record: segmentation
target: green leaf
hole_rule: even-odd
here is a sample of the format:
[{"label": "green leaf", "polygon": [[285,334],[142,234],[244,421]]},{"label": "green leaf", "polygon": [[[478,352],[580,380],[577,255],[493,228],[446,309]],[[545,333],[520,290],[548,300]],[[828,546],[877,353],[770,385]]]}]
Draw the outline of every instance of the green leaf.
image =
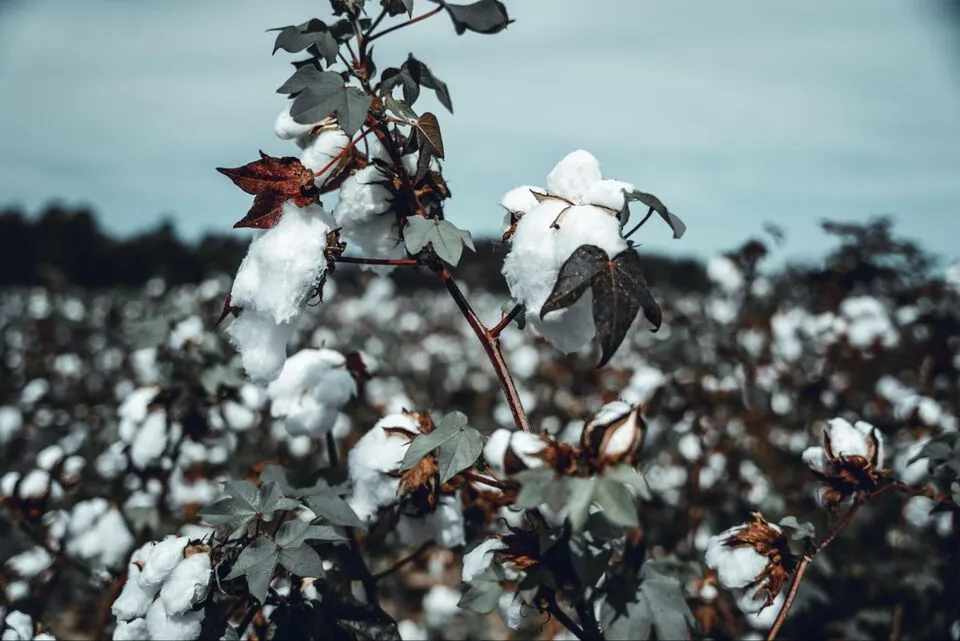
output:
[{"label": "green leaf", "polygon": [[628,465],[622,464],[608,469],[603,473],[604,478],[613,479],[628,487],[640,498],[648,500],[653,498],[648,485],[642,474],[635,468]]},{"label": "green leaf", "polygon": [[468,31],[484,34],[494,34],[504,29],[512,22],[508,17],[506,9],[503,3],[496,0],[482,0],[466,5],[451,4],[443,0],[437,0],[446,9],[453,23],[456,32],[459,36]]},{"label": "green leaf", "polygon": [[460,432],[444,442],[439,448],[437,456],[441,483],[446,483],[457,474],[473,465],[482,453],[484,443],[483,438],[479,431],[471,427],[463,427]]},{"label": "green leaf", "polygon": [[689,630],[697,628],[697,623],[685,600],[681,584],[677,579],[654,572],[647,562],[642,570],[642,580],[638,591],[634,599],[627,603],[625,613],[618,613],[609,599],[604,602],[601,613],[601,621],[606,639],[612,641],[620,639],[642,640],[651,638],[651,632],[655,630],[657,639],[689,639]]},{"label": "green leaf", "polygon": [[332,492],[326,492],[321,494],[313,495],[306,498],[307,505],[317,516],[334,525],[364,529],[363,523],[345,500],[340,496]]},{"label": "green leaf", "polygon": [[337,541],[344,541],[348,538],[330,526],[312,524],[297,519],[285,522],[278,531],[275,538],[276,542],[280,547],[287,548],[298,547],[308,540]]},{"label": "green leaf", "polygon": [[566,479],[569,488],[568,493],[569,519],[574,532],[581,531],[588,518],[590,505],[594,502],[594,497],[597,481],[596,477],[571,477]]},{"label": "green leaf", "polygon": [[463,247],[466,246],[475,252],[475,247],[471,236],[469,232],[458,228],[447,220],[429,219],[419,216],[409,216],[403,231],[404,240],[407,250],[411,255],[415,255],[424,249],[429,244],[437,256],[452,266],[456,266],[461,258]]},{"label": "green leaf", "polygon": [[812,523],[808,522],[800,523],[795,516],[787,516],[780,520],[778,524],[783,528],[792,530],[791,538],[795,540],[803,540],[812,539],[815,535],[816,531]]},{"label": "green leaf", "polygon": [[392,17],[405,13],[412,18],[412,14],[414,5],[414,0],[381,0],[381,6],[387,11],[389,16]]},{"label": "green leaf", "polygon": [[283,548],[279,553],[278,562],[290,572],[301,577],[321,577],[325,575],[322,559],[316,551],[308,545],[303,545],[293,548]]},{"label": "green leaf", "polygon": [[433,432],[418,435],[408,447],[401,465],[400,472],[412,468],[418,464],[422,458],[434,450],[440,447],[447,441],[460,435],[463,429],[467,427],[468,419],[464,414],[458,411],[454,411],[444,416],[437,425]]},{"label": "green leaf", "polygon": [[334,72],[320,70],[312,64],[307,64],[299,68],[277,89],[277,93],[288,95],[301,92],[307,88],[337,90],[344,85],[340,75]]},{"label": "green leaf", "polygon": [[262,604],[264,603],[278,558],[279,553],[276,545],[269,537],[261,536],[241,551],[230,572],[225,579],[229,580],[243,576],[246,580],[250,594]]},{"label": "green leaf", "polygon": [[418,119],[419,117],[409,104],[402,100],[394,99],[391,94],[386,94],[384,101],[386,108],[399,118],[410,124]]},{"label": "green leaf", "polygon": [[604,516],[613,523],[625,527],[634,528],[639,526],[636,505],[636,497],[618,480],[604,476],[597,479],[594,491],[594,499]]},{"label": "green leaf", "polygon": [[421,85],[434,90],[439,102],[452,113],[453,109],[447,85],[436,77],[426,65],[410,54],[400,68],[385,68],[381,75],[381,90],[389,91],[401,84],[405,101],[412,106],[419,96]]},{"label": "green leaf", "polygon": [[576,249],[561,267],[554,287],[540,311],[541,318],[552,311],[568,307],[579,300],[588,285],[593,290],[593,316],[602,352],[597,368],[606,364],[618,349],[638,312],[642,308],[646,317],[654,326],[654,331],[658,330],[662,321],[660,308],[650,293],[644,275],[639,256],[633,249],[627,249],[610,260],[605,250],[593,245],[582,245]]},{"label": "green leaf", "polygon": [[314,45],[328,66],[336,61],[339,47],[336,39],[324,22],[317,19],[312,19],[299,25],[270,29],[269,31],[280,31],[276,39],[273,54],[281,48],[290,53],[297,53]]},{"label": "green leaf", "polygon": [[303,85],[309,75],[294,81],[301,70],[310,67],[303,67],[294,74],[284,87],[300,87],[299,92],[291,106],[290,114],[294,121],[303,124],[311,124],[321,121],[332,113],[336,113],[339,124],[348,136],[352,136],[360,129],[367,116],[372,97],[357,87],[346,87],[338,74],[331,72],[317,72],[316,81]]},{"label": "green leaf", "polygon": [[522,509],[533,509],[545,502],[544,496],[548,487],[555,482],[558,478],[552,469],[544,468],[536,468],[522,471],[511,477],[522,485],[520,491],[514,502],[515,507]]},{"label": "green leaf", "polygon": [[458,607],[478,613],[485,614],[492,612],[497,606],[503,590],[498,582],[476,579],[472,582],[461,584],[462,595],[458,603]]},{"label": "green leaf", "polygon": [[[649,212],[656,212],[670,227],[673,232],[673,238],[678,239],[684,235],[686,228],[685,224],[677,216],[670,212],[664,204],[654,195],[637,190],[629,191],[624,190],[625,201],[624,208],[627,209],[630,202],[634,201],[638,201],[645,205],[649,208]],[[628,210],[623,218],[624,223],[625,223],[629,213]]]}]

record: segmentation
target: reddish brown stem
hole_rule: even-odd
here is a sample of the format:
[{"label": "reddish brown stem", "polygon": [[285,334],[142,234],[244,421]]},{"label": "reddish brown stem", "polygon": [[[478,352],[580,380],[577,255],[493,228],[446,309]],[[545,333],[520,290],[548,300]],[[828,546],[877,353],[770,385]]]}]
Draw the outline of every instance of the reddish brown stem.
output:
[{"label": "reddish brown stem", "polygon": [[518,304],[508,313],[503,316],[500,321],[493,327],[489,331],[490,336],[497,338],[504,329],[519,315],[523,312],[525,308],[522,304]]},{"label": "reddish brown stem", "polygon": [[396,572],[409,563],[415,560],[424,552],[435,544],[433,539],[423,543],[414,551],[410,554],[400,559],[385,570],[372,575],[374,580],[378,581]]},{"label": "reddish brown stem", "polygon": [[[793,604],[801,582],[814,556],[806,553],[802,558],[792,578],[788,592],[783,605],[767,637],[767,641],[775,640]],[[867,500],[885,492],[889,488],[885,488],[875,493],[864,497],[859,496],[837,524],[820,542],[816,547],[813,554],[817,554],[827,547],[849,524],[861,505]]]},{"label": "reddish brown stem", "polygon": [[319,171],[314,174],[318,176],[322,175],[344,157],[356,144],[362,140],[374,130],[372,129],[368,129],[359,136],[349,142],[337,155],[332,158],[330,162]]},{"label": "reddish brown stem", "polygon": [[465,478],[471,481],[488,486],[504,491],[508,488],[503,483],[495,479],[486,477],[478,473],[469,470],[464,473]]},{"label": "reddish brown stem", "polygon": [[435,9],[430,11],[415,18],[410,19],[402,23],[395,25],[369,37],[364,41],[368,45],[375,40],[392,32],[414,24],[426,19],[438,13],[444,9],[441,5]]},{"label": "reddish brown stem", "polygon": [[523,408],[514,381],[502,354],[498,338],[490,333],[482,323],[458,286],[447,268],[443,267],[439,272],[440,277],[454,301],[480,341],[496,373],[505,394],[517,428],[522,431],[531,431],[529,421]]}]

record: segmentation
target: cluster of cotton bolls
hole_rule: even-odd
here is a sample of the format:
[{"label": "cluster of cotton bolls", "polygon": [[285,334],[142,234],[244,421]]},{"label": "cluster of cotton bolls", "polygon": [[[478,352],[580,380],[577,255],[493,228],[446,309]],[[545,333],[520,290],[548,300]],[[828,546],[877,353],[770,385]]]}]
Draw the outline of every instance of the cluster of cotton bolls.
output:
[{"label": "cluster of cotton bolls", "polygon": [[209,545],[192,545],[187,536],[170,536],[158,542],[149,542],[136,550],[130,558],[123,587],[111,608],[117,623],[113,635],[114,640],[155,639],[197,639],[200,633],[205,611],[194,608],[206,599],[211,583],[211,561]]}]

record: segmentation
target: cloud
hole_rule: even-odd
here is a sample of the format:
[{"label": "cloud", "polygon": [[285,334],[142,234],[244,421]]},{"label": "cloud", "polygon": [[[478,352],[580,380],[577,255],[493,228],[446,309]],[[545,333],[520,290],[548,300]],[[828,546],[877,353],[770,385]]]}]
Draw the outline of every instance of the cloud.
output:
[{"label": "cloud", "polygon": [[[450,84],[456,114],[450,116],[428,95],[422,100],[439,115],[449,158],[444,167],[454,194],[447,211],[454,221],[482,233],[497,233],[500,194],[519,183],[540,183],[559,157],[581,146],[599,157],[606,173],[657,193],[688,222],[690,233],[680,244],[669,240],[668,230],[651,227],[643,241],[651,248],[678,253],[713,253],[734,245],[772,219],[788,228],[790,254],[809,254],[819,249],[816,224],[823,217],[862,219],[880,212],[899,213],[907,233],[920,237],[934,250],[955,253],[942,228],[960,203],[960,148],[960,93],[953,64],[949,26],[930,4],[880,0],[759,4],[742,0],[692,7],[675,3],[575,2],[571,0],[525,0],[509,6],[516,23],[498,36],[456,35],[442,15],[378,42],[376,55],[381,68],[401,62],[411,50]],[[173,212],[182,231],[224,230],[245,211],[248,199],[212,169],[245,163],[260,149],[276,155],[293,151],[271,135],[272,123],[284,100],[272,92],[290,72],[287,55],[269,56],[273,36],[265,28],[304,21],[318,8],[315,0],[266,3],[238,0],[180,4],[94,0],[76,4],[37,0],[9,6],[0,23],[0,88],[13,99],[0,102],[0,195],[35,207],[55,195],[95,204],[110,227],[125,233],[152,223],[160,213]]]}]

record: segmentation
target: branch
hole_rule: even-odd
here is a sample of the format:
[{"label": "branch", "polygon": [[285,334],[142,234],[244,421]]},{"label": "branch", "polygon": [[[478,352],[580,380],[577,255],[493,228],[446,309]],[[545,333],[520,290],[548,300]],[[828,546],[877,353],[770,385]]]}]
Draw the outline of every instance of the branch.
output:
[{"label": "branch", "polygon": [[418,266],[424,264],[419,259],[394,259],[376,258],[358,257],[342,256],[336,259],[336,263],[356,264],[365,265],[379,265],[402,266]]},{"label": "branch", "polygon": [[487,332],[491,337],[495,338],[499,337],[500,333],[518,316],[523,312],[525,308],[523,304],[517,304],[510,312],[502,316],[501,320]]},{"label": "branch", "polygon": [[426,19],[438,13],[444,9],[441,5],[435,9],[430,11],[415,18],[410,19],[371,36],[365,41],[368,44],[379,38],[388,34]]},{"label": "branch", "polygon": [[505,361],[497,338],[489,333],[480,320],[446,267],[442,267],[439,272],[440,277],[454,301],[480,341],[496,373],[505,394],[517,428],[522,431],[531,431],[528,418],[522,406],[513,378]]},{"label": "branch", "polygon": [[508,489],[506,485],[495,479],[486,477],[471,470],[468,470],[463,473],[465,478],[470,481],[489,486],[499,490],[504,491]]},{"label": "branch", "polygon": [[432,539],[423,543],[413,552],[397,561],[385,570],[372,575],[374,580],[378,581],[392,574],[400,569],[407,564],[413,561],[436,543]]},{"label": "branch", "polygon": [[624,239],[629,239],[631,235],[632,235],[642,227],[652,215],[654,213],[654,209],[651,207],[645,217],[626,234],[624,235]]},{"label": "branch", "polygon": [[548,612],[570,631],[576,637],[581,641],[601,641],[603,636],[599,637],[594,633],[589,633],[579,626],[557,603],[555,595],[552,594],[546,598],[548,608]]},{"label": "branch", "polygon": [[819,542],[812,554],[805,554],[798,565],[792,578],[789,590],[783,605],[767,637],[767,641],[774,641],[778,634],[793,604],[803,577],[812,561],[813,555],[819,553],[835,540],[838,535],[847,527],[862,504],[867,500],[886,492],[892,485],[870,495],[864,496],[858,496],[851,507],[833,529]]}]

